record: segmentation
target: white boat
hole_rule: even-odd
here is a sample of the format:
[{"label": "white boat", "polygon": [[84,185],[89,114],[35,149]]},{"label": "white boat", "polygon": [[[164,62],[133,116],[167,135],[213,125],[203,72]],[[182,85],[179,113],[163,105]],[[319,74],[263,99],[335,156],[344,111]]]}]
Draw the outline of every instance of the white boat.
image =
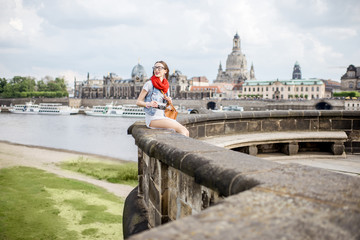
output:
[{"label": "white boat", "polygon": [[112,103],[104,106],[98,105],[100,106],[94,106],[91,110],[87,110],[86,109],[85,114],[91,116],[112,117],[122,117],[123,111],[123,107],[120,105],[115,105]]},{"label": "white boat", "polygon": [[11,113],[28,114],[37,114],[39,110],[39,105],[35,104],[33,103],[35,102],[29,101],[31,102],[27,102],[24,104],[17,104],[10,108],[9,107],[9,112]]},{"label": "white boat", "polygon": [[38,114],[58,115],[71,115],[76,114],[80,111],[78,109],[72,108],[68,106],[65,106],[59,103],[40,103],[39,105],[39,109]]},{"label": "white boat", "polygon": [[137,105],[124,105],[123,108],[123,112],[122,116],[124,117],[139,118],[143,118],[145,117],[145,113],[142,107],[138,107]]}]

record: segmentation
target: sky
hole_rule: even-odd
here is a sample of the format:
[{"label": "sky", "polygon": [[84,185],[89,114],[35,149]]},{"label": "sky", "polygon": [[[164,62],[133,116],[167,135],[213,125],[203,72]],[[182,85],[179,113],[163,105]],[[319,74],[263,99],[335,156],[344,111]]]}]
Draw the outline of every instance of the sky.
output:
[{"label": "sky", "polygon": [[130,79],[133,67],[139,63],[144,66],[146,73],[150,78],[152,65],[158,60],[166,61],[171,71],[179,70],[189,78],[197,76],[206,76],[210,82],[216,79],[219,63],[225,68],[227,56],[231,53],[233,37],[237,32],[240,37],[242,53],[246,55],[248,71],[253,63],[256,80],[291,79],[294,65],[297,60],[300,64],[303,78],[318,78],[339,81],[349,65],[360,66],[360,1],[355,0],[185,0],[35,0],[0,0],[0,77],[11,78],[15,76],[32,76],[39,80],[45,76],[64,77],[71,86],[75,78],[79,81],[85,80],[89,72],[90,78],[101,79],[109,73],[115,73],[124,79]]}]

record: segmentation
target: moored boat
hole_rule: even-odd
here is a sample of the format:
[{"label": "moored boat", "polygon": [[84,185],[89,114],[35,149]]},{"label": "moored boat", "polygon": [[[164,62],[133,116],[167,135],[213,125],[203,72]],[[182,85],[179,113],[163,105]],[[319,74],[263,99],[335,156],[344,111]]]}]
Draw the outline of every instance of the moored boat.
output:
[{"label": "moored boat", "polygon": [[71,115],[76,114],[80,111],[78,109],[72,108],[68,106],[65,106],[59,103],[40,103],[39,106],[38,114],[58,115]]},{"label": "moored boat", "polygon": [[10,113],[28,114],[37,114],[39,110],[39,105],[35,104],[34,102],[30,101],[31,102],[27,102],[24,104],[17,104],[12,107],[8,109]]},{"label": "moored boat", "polygon": [[94,106],[91,110],[87,110],[86,109],[85,114],[91,116],[112,117],[122,117],[123,111],[123,107],[120,105],[114,105],[113,103],[102,106],[103,105]]},{"label": "moored boat", "polygon": [[139,118],[143,118],[145,117],[145,113],[142,107],[139,107],[135,105],[124,105],[123,108],[123,112],[122,116],[124,117]]}]

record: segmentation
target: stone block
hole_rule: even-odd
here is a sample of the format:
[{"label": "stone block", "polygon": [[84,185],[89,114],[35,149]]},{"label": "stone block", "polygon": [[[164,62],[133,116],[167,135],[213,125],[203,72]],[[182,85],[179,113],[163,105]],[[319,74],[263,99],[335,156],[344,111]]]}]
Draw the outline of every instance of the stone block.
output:
[{"label": "stone block", "polygon": [[197,128],[197,138],[202,138],[206,136],[205,131],[205,124],[201,124],[203,125],[198,125]]},{"label": "stone block", "polygon": [[192,215],[192,210],[191,206],[190,206],[185,202],[182,200],[178,198],[177,200],[178,202],[178,206],[180,206],[180,209],[178,209],[177,218],[178,219],[188,216]]},{"label": "stone block", "polygon": [[352,122],[351,120],[347,120],[343,119],[344,120],[332,120],[332,129],[339,129],[346,130],[350,130],[352,126]]},{"label": "stone block", "polygon": [[[248,130],[249,123],[245,121],[237,121],[235,124],[235,128],[236,132],[240,133],[243,132],[247,132]],[[258,127],[258,124],[257,125]]]},{"label": "stone block", "polygon": [[262,123],[262,131],[268,132],[279,131],[280,129],[279,121],[275,120],[263,120]]},{"label": "stone block", "polygon": [[161,178],[160,173],[161,175],[160,167],[160,163],[157,159],[153,158],[150,158],[150,165],[149,167],[150,171],[150,177],[154,182],[157,186],[160,186]]},{"label": "stone block", "polygon": [[314,119],[310,120],[310,129],[311,131],[315,131],[319,129],[319,120],[317,119]]},{"label": "stone block", "polygon": [[298,130],[309,131],[310,129],[310,120],[301,118],[302,119],[296,119],[295,124],[296,122],[296,127],[295,125],[296,130]]},{"label": "stone block", "polygon": [[157,210],[160,211],[161,211],[160,194],[160,192],[158,188],[151,179],[149,182],[149,199]]},{"label": "stone block", "polygon": [[207,123],[205,127],[206,137],[220,135],[224,134],[225,130],[224,125],[224,123]]},{"label": "stone block", "polygon": [[353,130],[360,130],[360,120],[353,120]]},{"label": "stone block", "polygon": [[331,130],[332,122],[333,121],[329,118],[321,118],[319,121],[319,130]]},{"label": "stone block", "polygon": [[295,123],[295,119],[283,119],[279,121],[280,126],[280,130],[283,131],[290,131],[294,130]]},{"label": "stone block", "polygon": [[262,125],[261,121],[248,121],[248,127],[247,131],[252,132],[262,131],[261,130],[261,123]]}]

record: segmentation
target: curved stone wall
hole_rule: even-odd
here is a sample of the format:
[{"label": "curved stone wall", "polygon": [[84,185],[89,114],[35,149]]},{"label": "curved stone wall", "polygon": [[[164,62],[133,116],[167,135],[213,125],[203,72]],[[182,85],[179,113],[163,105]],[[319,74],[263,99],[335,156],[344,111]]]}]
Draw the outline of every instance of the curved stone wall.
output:
[{"label": "curved stone wall", "polygon": [[[245,154],[210,145],[197,139],[229,134],[237,134],[264,131],[289,131],[295,128],[302,131],[343,130],[349,136],[346,146],[347,152],[355,152],[359,141],[360,113],[347,111],[276,111],[272,112],[245,112],[182,116],[178,120],[187,126],[191,135],[191,139],[167,130],[154,130],[146,128],[143,122],[138,122],[130,127],[128,131],[133,136],[138,147],[139,165],[139,181],[138,196],[147,212],[148,227],[153,229],[132,236],[131,239],[238,239],[277,239],[281,238],[302,239],[354,239],[359,238],[358,224],[360,220],[360,178],[331,172],[326,170],[292,164],[282,165]],[[124,216],[125,219],[137,213],[128,211]],[[123,227],[131,230],[131,225]],[[159,225],[172,221],[164,226]]]}]

